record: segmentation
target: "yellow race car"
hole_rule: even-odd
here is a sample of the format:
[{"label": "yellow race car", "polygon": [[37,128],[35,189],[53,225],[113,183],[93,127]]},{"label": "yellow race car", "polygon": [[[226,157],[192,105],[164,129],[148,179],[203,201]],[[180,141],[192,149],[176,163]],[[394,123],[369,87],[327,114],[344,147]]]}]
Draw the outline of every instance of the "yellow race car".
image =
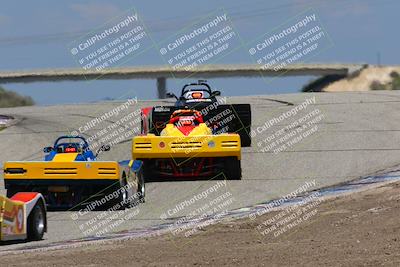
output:
[{"label": "yellow race car", "polygon": [[108,151],[110,146],[103,146],[96,154],[91,151],[87,142],[82,136],[61,136],[55,142],[53,146],[44,148],[45,156],[43,161],[12,161],[4,163],[4,179],[8,198],[19,192],[39,192],[45,197],[48,207],[59,209],[68,209],[84,205],[90,206],[90,209],[103,209],[107,208],[122,209],[144,200],[144,183],[140,172],[141,162],[129,160],[120,162],[114,161],[97,161],[97,155],[102,151]]},{"label": "yellow race car", "polygon": [[0,241],[21,240],[41,240],[44,234],[47,230],[46,207],[44,198],[40,193],[32,192],[20,192],[10,198],[0,195]]},{"label": "yellow race car", "polygon": [[225,178],[235,180],[241,179],[241,146],[240,135],[235,133],[213,132],[213,130],[204,123],[202,115],[199,111],[190,109],[180,109],[173,112],[169,120],[159,135],[149,134],[134,137],[132,144],[133,160],[139,160],[143,162],[144,177],[146,181],[161,177],[169,178],[183,177],[187,178],[194,177],[209,177],[213,175],[224,175]]}]

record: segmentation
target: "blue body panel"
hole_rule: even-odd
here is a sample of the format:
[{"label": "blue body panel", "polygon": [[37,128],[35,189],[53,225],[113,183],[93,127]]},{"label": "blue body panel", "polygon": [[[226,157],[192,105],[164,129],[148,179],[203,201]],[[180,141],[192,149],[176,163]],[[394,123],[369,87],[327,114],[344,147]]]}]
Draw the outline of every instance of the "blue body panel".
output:
[{"label": "blue body panel", "polygon": [[[44,158],[45,161],[51,161],[53,160],[55,155],[59,153],[66,153],[64,152],[66,148],[75,148],[78,153],[79,153],[75,160],[76,161],[95,161],[96,157],[93,152],[89,149],[89,145],[84,137],[78,136],[59,136],[61,137],[57,138],[52,148],[52,149]],[[79,142],[65,142],[64,140],[66,139],[78,139],[81,141]],[[64,142],[60,142],[62,139],[63,141]]]}]

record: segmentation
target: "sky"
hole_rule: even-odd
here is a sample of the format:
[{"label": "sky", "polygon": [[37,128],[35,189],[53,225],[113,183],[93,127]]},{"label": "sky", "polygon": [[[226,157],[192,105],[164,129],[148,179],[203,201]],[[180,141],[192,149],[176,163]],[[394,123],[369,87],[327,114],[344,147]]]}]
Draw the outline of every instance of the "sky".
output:
[{"label": "sky", "polygon": [[[233,37],[226,42],[228,48],[205,63],[210,64],[244,64],[255,63],[266,51],[286,44],[301,33],[313,29],[316,25],[323,35],[317,42],[316,49],[294,63],[360,63],[396,65],[400,63],[398,24],[398,10],[400,10],[400,1],[390,0],[312,0],[252,1],[224,0],[182,1],[175,0],[159,1],[116,0],[112,1],[64,1],[35,1],[3,0],[0,12],[0,71],[10,71],[39,69],[84,68],[78,61],[117,37],[139,26],[146,32],[138,49],[109,67],[156,65],[163,65],[190,46],[198,44],[207,33],[201,33],[181,46],[162,55],[160,48],[166,47],[184,34],[190,33],[202,26],[225,14],[227,18],[218,25],[210,26],[209,34],[224,29],[228,24]],[[46,82],[22,84],[4,84],[4,88],[32,97],[40,105],[48,105],[64,103],[93,102],[108,99],[124,99],[128,97],[137,97],[141,99],[156,99],[156,82],[152,80],[91,80],[75,82]],[[292,93],[301,90],[302,85],[316,77],[286,77],[268,78],[227,78],[209,79],[210,84],[225,95],[250,95]],[[81,50],[75,56],[71,51],[85,40],[115,26],[129,15],[137,14],[139,19],[130,23],[122,30],[99,41],[89,49]],[[248,51],[264,40],[289,28],[314,14],[317,19],[302,27],[298,25],[298,32],[288,34],[254,56]],[[189,77],[185,79],[169,79],[166,84],[169,91],[179,92],[181,85],[194,80]]]}]

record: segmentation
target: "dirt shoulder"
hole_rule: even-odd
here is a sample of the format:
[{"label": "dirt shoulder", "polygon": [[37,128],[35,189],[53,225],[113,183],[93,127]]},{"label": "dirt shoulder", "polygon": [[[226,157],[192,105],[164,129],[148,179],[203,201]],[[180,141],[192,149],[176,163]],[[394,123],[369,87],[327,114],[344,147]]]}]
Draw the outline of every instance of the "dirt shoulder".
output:
[{"label": "dirt shoulder", "polygon": [[284,218],[279,215],[282,211],[265,214],[253,220],[247,219],[210,226],[191,237],[175,237],[171,234],[159,237],[122,241],[74,249],[1,256],[1,266],[13,265],[46,266],[63,265],[148,266],[189,266],[194,265],[233,266],[292,266],[297,265],[316,266],[320,265],[331,266],[400,266],[400,183],[394,183],[365,191],[309,205],[308,213],[301,214],[302,221],[290,228],[286,226],[286,231],[278,230],[267,233],[276,218]]}]

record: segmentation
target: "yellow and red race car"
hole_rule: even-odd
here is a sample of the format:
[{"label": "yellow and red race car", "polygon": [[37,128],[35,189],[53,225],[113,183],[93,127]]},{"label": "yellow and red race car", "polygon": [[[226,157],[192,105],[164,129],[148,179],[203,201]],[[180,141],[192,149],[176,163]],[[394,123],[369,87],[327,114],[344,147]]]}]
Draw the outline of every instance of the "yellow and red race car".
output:
[{"label": "yellow and red race car", "polygon": [[41,240],[47,229],[46,207],[44,198],[40,193],[32,192],[20,192],[10,198],[0,195],[0,241],[21,240]]},{"label": "yellow and red race car", "polygon": [[200,80],[195,83],[190,83],[183,86],[180,97],[171,92],[167,94],[167,97],[174,97],[176,101],[174,105],[148,107],[142,108],[141,133],[146,134],[151,133],[159,136],[161,132],[165,127],[170,117],[174,111],[181,109],[190,109],[199,111],[202,115],[203,121],[215,132],[223,132],[236,133],[240,135],[241,147],[251,147],[251,141],[250,131],[251,127],[251,108],[250,104],[227,104],[227,98],[220,97],[221,92],[217,90],[213,90],[206,80]]},{"label": "yellow and red race car", "polygon": [[132,156],[134,160],[139,160],[143,162],[144,178],[146,181],[161,177],[208,177],[215,175],[224,174],[225,178],[229,179],[236,180],[241,178],[241,144],[240,135],[236,133],[223,133],[213,132],[211,128],[204,123],[203,117],[199,111],[190,109],[180,109],[173,112],[168,122],[158,137],[153,133],[134,137],[132,144]]}]

